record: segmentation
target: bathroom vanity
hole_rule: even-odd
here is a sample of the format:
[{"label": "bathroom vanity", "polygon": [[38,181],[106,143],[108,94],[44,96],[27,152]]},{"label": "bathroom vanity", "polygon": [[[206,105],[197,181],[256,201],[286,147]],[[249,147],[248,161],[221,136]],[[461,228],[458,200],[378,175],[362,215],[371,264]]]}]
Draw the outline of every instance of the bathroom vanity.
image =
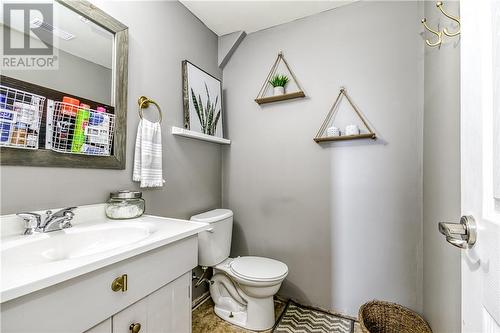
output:
[{"label": "bathroom vanity", "polygon": [[94,333],[127,332],[191,332],[191,270],[197,265],[198,233],[207,229],[207,224],[175,219],[147,216],[127,221],[116,221],[105,219],[103,205],[80,207],[76,213],[73,227],[56,232],[22,235],[22,221],[14,215],[2,217],[1,332],[90,332]]}]

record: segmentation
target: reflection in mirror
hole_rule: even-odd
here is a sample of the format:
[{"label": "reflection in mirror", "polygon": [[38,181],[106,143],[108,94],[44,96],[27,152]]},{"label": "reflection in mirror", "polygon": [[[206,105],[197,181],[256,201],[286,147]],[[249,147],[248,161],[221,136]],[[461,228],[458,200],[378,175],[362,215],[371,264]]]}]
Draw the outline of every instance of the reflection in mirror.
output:
[{"label": "reflection in mirror", "polygon": [[[113,81],[113,56],[114,34],[76,12],[59,3],[53,2],[53,21],[52,25],[43,21],[42,13],[33,10],[30,16],[30,29],[40,29],[53,32],[53,46],[56,59],[54,63],[57,69],[40,69],[36,70],[24,69],[19,70],[5,69],[2,74],[13,78],[49,88],[104,104],[114,106],[112,93]],[[13,11],[10,20],[11,45],[18,45],[22,47],[25,37],[23,32],[24,17],[22,11]],[[30,46],[43,48],[44,44],[30,32]]]},{"label": "reflection in mirror", "polygon": [[[0,139],[0,165],[11,165],[120,169],[125,169],[128,59],[128,28],[118,21],[86,0],[55,0],[50,3],[17,2],[3,6],[5,14],[0,19],[0,32],[9,45],[9,49],[19,65],[3,65],[1,78],[0,106],[4,105],[6,116],[31,115],[27,118],[8,119],[0,123],[0,127],[4,129]],[[33,105],[40,106],[39,117],[31,117]],[[46,64],[29,63],[42,59]]]}]

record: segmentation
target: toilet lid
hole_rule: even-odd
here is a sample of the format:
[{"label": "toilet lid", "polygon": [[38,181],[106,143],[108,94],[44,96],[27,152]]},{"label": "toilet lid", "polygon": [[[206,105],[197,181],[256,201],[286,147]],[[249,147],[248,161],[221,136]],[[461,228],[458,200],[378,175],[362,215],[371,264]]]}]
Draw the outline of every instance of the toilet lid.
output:
[{"label": "toilet lid", "polygon": [[230,265],[231,271],[241,278],[257,281],[270,281],[280,279],[287,275],[288,271],[287,265],[279,261],[272,259],[261,257],[245,256],[243,257],[239,257],[233,260]]}]

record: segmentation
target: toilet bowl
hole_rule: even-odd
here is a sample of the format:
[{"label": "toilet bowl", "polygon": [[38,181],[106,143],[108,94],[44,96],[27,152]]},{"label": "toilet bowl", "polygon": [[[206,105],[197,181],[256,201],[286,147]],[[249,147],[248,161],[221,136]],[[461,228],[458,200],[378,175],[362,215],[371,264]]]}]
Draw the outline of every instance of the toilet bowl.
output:
[{"label": "toilet bowl", "polygon": [[215,313],[224,320],[239,326],[252,330],[265,330],[271,328],[275,323],[273,297],[279,289],[288,272],[287,266],[281,262],[271,259],[259,257],[239,257],[234,259],[229,258],[214,267],[214,274],[211,280],[210,293],[215,305]]},{"label": "toilet bowl", "polygon": [[215,304],[214,311],[221,318],[231,323],[249,330],[266,330],[272,327],[275,322],[273,297],[278,291],[288,272],[288,267],[280,261],[268,258],[251,256],[245,256],[234,258],[229,258],[233,215],[230,210],[219,209],[193,216],[191,220],[210,223],[210,229],[203,233],[199,234],[199,266],[213,267],[213,275],[210,281],[210,294]]}]

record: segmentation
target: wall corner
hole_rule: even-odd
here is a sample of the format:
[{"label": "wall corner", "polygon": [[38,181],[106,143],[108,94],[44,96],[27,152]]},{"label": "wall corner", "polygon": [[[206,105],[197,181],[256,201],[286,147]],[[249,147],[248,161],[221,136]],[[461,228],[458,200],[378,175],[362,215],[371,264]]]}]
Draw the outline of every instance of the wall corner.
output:
[{"label": "wall corner", "polygon": [[246,36],[246,31],[237,31],[232,33],[221,36],[218,37],[218,66],[222,69],[227,63],[239,45]]}]

